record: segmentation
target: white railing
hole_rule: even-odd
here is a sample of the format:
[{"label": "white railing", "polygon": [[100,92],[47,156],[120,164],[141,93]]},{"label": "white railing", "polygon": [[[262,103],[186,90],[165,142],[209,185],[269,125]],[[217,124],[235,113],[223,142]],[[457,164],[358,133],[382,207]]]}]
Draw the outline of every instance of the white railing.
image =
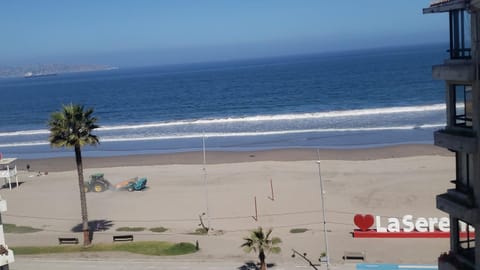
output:
[{"label": "white railing", "polygon": [[13,168],[9,170],[0,170],[0,178],[11,177],[16,175],[17,173],[17,172],[16,168]]}]

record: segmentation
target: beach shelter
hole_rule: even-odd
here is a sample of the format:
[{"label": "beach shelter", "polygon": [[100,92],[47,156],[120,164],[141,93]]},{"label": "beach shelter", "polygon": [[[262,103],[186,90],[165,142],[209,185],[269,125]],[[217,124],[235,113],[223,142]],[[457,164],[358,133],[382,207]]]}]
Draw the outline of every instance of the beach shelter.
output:
[{"label": "beach shelter", "polygon": [[0,161],[0,178],[3,178],[6,184],[8,180],[8,184],[11,191],[11,182],[12,178],[14,178],[16,183],[17,188],[18,186],[18,181],[16,163],[15,165],[16,158],[1,158]]}]

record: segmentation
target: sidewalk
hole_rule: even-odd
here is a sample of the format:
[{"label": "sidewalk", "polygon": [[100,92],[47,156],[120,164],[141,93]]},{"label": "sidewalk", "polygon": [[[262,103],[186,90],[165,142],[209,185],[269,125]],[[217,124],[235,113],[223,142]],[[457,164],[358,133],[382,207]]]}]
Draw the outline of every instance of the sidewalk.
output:
[{"label": "sidewalk", "polygon": [[[183,270],[187,269],[210,270],[230,269],[235,270],[248,268],[241,268],[245,263],[234,261],[212,260],[191,260],[179,258],[178,259],[162,258],[143,259],[109,258],[101,258],[101,253],[98,253],[99,258],[55,258],[49,255],[44,257],[40,256],[31,257],[29,256],[20,256],[16,257],[16,262],[10,265],[10,270],[61,270],[65,269],[74,270],[88,269],[119,270],[124,269],[133,270],[156,269],[169,270]],[[314,269],[308,266],[292,263],[287,263],[268,268],[272,270],[301,269]],[[355,264],[345,264],[343,265],[331,265],[330,270],[355,270]],[[325,265],[317,267],[319,269],[326,269]]]}]

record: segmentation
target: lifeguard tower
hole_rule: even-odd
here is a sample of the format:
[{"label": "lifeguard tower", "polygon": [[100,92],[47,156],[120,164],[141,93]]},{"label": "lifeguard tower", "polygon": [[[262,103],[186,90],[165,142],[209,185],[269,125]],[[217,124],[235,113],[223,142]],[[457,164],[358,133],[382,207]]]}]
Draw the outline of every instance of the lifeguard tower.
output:
[{"label": "lifeguard tower", "polygon": [[1,158],[0,161],[0,178],[3,178],[6,185],[7,181],[8,181],[9,188],[11,191],[12,187],[11,182],[12,178],[14,178],[16,183],[16,187],[18,187],[18,181],[16,163],[15,165],[16,158]]}]

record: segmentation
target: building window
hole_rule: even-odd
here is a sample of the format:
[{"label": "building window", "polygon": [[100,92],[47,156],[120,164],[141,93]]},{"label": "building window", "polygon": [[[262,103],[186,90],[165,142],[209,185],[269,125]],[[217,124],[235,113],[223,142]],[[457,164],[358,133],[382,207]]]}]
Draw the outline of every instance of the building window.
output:
[{"label": "building window", "polygon": [[454,124],[457,126],[472,127],[472,85],[453,85],[455,109],[455,116],[454,114],[455,119]]},{"label": "building window", "polygon": [[457,152],[456,153],[456,189],[461,192],[471,194],[473,189],[472,185],[473,169],[474,168],[473,163],[473,155],[467,153]]},{"label": "building window", "polygon": [[463,10],[454,10],[450,12],[450,53],[451,59],[471,59],[471,48],[470,25],[470,15],[467,11]]},{"label": "building window", "polygon": [[458,219],[458,224],[459,228],[458,233],[459,233],[458,237],[459,241],[458,244],[458,248],[459,254],[460,254],[471,262],[475,262],[475,236],[474,227],[471,225],[463,221],[459,220]]}]

